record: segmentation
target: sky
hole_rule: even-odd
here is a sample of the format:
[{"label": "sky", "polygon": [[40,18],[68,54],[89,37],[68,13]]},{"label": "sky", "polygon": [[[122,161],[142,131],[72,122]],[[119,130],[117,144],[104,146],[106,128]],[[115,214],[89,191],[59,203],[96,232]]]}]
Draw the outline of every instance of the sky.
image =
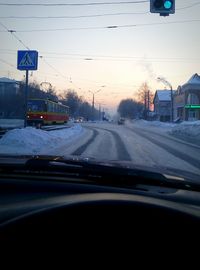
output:
[{"label": "sky", "polygon": [[[151,90],[164,89],[164,84],[155,80],[159,76],[163,77],[171,84],[174,89],[183,84],[195,73],[200,73],[200,57],[199,53],[200,43],[200,0],[176,0],[176,13],[166,17],[162,17],[157,14],[150,13],[150,2],[139,0],[140,3],[123,4],[124,0],[48,0],[36,1],[32,0],[14,1],[0,0],[0,73],[0,77],[8,77],[13,79],[20,80],[24,78],[25,72],[17,70],[16,64],[18,50],[30,49],[39,51],[39,59],[38,70],[30,73],[30,82],[35,81],[39,83],[48,82],[55,87],[58,93],[64,92],[68,89],[74,89],[89,102],[92,102],[92,93],[99,92],[95,94],[95,105],[99,104],[111,113],[115,111],[121,99],[128,98],[134,98],[137,91],[143,82],[147,82]],[[54,6],[20,6],[1,5],[2,3],[35,4],[80,4],[82,5]],[[121,4],[103,4],[101,3],[120,2]],[[117,28],[108,28],[108,26],[122,26]],[[12,34],[6,30],[12,30],[17,31]],[[93,3],[93,5],[83,5],[81,4]]]}]

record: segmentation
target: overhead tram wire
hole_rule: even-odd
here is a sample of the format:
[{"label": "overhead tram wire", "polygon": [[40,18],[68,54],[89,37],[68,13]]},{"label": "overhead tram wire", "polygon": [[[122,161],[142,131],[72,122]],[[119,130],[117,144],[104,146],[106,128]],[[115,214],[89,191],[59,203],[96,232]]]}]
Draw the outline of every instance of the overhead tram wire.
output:
[{"label": "overhead tram wire", "polygon": [[30,50],[28,46],[26,46],[20,38],[16,35],[16,31],[14,30],[9,30],[1,21],[0,24],[6,31],[4,32],[8,32],[15,37],[16,40],[17,38],[18,42],[20,42],[26,49]]},{"label": "overhead tram wire", "polygon": [[120,12],[118,13],[108,13],[98,14],[88,15],[70,16],[0,16],[1,19],[69,19],[86,18],[94,18],[98,17],[113,16],[130,15],[143,15],[151,13],[149,12],[124,12]]},{"label": "overhead tram wire", "polygon": [[16,68],[14,65],[0,58],[0,60],[1,62],[6,64],[12,67],[12,68]]},{"label": "overhead tram wire", "polygon": [[[40,56],[41,59],[50,67],[64,78],[68,81],[66,77],[55,68],[46,61],[43,57],[44,56]],[[0,24],[5,30],[6,28],[6,32],[10,33],[11,35],[13,31],[9,30],[4,24],[0,22]],[[17,38],[15,34],[14,36],[23,46],[29,50],[28,46],[26,46],[24,42],[22,42],[18,37]],[[71,76],[70,78],[70,82],[74,84],[75,85],[71,79]],[[98,83],[99,84],[100,82],[93,81],[93,82]],[[91,82],[92,82],[92,81],[93,80],[86,80]],[[79,89],[81,88],[79,87],[75,86]],[[3,60],[5,64],[5,62],[3,59],[2,62]],[[13,66],[14,68],[14,65]]]},{"label": "overhead tram wire", "polygon": [[[103,17],[107,16],[111,16],[136,15],[141,15],[150,14],[150,12],[148,11],[146,12],[125,12],[111,13],[95,14],[87,15],[69,16],[31,16],[0,16],[0,19],[37,19],[71,19],[88,18]],[[183,10],[187,9],[200,5],[200,1],[195,3],[194,3],[184,7],[176,8],[176,10]]]},{"label": "overhead tram wire", "polygon": [[18,7],[27,6],[35,6],[54,7],[59,6],[57,7],[68,6],[89,6],[106,5],[119,5],[136,4],[140,4],[147,3],[150,1],[148,0],[142,0],[138,1],[119,1],[103,2],[99,2],[81,3],[45,3],[0,3],[0,6],[20,6]]},{"label": "overhead tram wire", "polygon": [[200,1],[195,3],[194,3],[184,7],[180,8],[176,8],[176,10],[183,10],[188,9],[194,7],[198,5],[200,5]]},{"label": "overhead tram wire", "polygon": [[[157,26],[164,25],[166,26],[170,24],[180,24],[196,22],[200,22],[200,19],[191,19],[191,20],[173,21],[168,22],[164,23],[155,22],[155,23],[134,24],[124,25],[112,25],[108,26],[90,27],[86,27],[68,28],[58,28],[52,29],[54,28],[48,29],[40,29],[22,30],[10,30],[8,31],[12,33],[13,34],[17,32],[18,33],[23,33],[42,32],[51,32],[62,31],[81,30],[96,30],[107,29],[126,28],[140,27],[151,26]],[[6,32],[9,30],[5,31],[0,31],[1,32]]]},{"label": "overhead tram wire", "polygon": [[[1,21],[0,24],[5,30],[6,28],[6,32],[7,32],[14,36],[18,41],[19,42],[28,50],[30,50],[30,48],[20,39],[19,38],[15,33],[17,31],[11,30],[9,30]],[[43,57],[44,56],[40,56],[40,57],[44,62],[61,76],[68,81],[67,78],[68,77],[66,77],[59,71],[47,62]],[[4,63],[6,62],[3,59]]]},{"label": "overhead tram wire", "polygon": [[[146,58],[142,56],[121,56],[101,55],[94,55],[89,54],[90,59],[89,57],[84,54],[77,54],[49,52],[41,51],[42,55],[43,54],[40,58],[44,57],[46,61],[47,58],[54,59],[59,59],[66,60],[64,59],[71,60],[87,60],[89,59],[93,61],[131,61],[129,62],[135,61],[139,61],[137,60],[148,62],[148,61],[155,62],[187,62],[185,63],[191,62],[195,62],[200,61],[200,58],[196,58],[176,57],[150,57]],[[0,54],[16,55],[16,50],[2,49],[0,49]],[[53,69],[55,67],[51,66],[52,70]],[[54,56],[49,56],[49,55],[53,55]],[[75,57],[73,58],[70,57]]]}]

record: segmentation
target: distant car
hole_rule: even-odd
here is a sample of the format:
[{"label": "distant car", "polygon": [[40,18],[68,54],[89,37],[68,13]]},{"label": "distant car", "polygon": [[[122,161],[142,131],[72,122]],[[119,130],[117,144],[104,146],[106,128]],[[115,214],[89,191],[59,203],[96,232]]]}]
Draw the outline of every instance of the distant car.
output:
[{"label": "distant car", "polygon": [[125,123],[125,119],[124,118],[120,118],[118,121],[118,125],[123,125]]}]

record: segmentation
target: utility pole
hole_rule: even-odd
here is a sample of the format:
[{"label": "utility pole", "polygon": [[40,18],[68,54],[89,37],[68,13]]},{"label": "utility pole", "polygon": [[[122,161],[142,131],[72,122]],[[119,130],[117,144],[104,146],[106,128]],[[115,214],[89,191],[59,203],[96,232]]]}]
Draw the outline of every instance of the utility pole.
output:
[{"label": "utility pole", "polygon": [[92,117],[93,119],[92,120],[94,121],[94,92],[93,94],[92,107]]},{"label": "utility pole", "polygon": [[145,90],[144,97],[144,118],[146,121],[147,115],[147,93]]},{"label": "utility pole", "polygon": [[99,121],[101,121],[101,104],[99,104]]},{"label": "utility pole", "polygon": [[[90,94],[91,92],[93,96],[92,101],[92,119],[93,121],[95,117],[94,112],[95,114],[94,101],[94,94],[95,94],[101,91],[101,89],[100,89],[95,92],[93,92],[89,90]],[[106,86],[101,86],[104,87]]]},{"label": "utility pole", "polygon": [[150,92],[148,89],[147,96],[147,118],[149,121],[149,116],[150,102]]}]

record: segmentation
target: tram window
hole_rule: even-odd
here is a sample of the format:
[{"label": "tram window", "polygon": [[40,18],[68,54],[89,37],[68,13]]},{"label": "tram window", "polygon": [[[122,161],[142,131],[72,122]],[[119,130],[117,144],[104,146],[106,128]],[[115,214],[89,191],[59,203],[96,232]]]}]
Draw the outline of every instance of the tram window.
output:
[{"label": "tram window", "polygon": [[38,111],[43,112],[41,111],[46,111],[46,107],[45,102],[44,100],[29,100],[27,105],[28,107],[28,111],[34,111],[34,112]]}]

